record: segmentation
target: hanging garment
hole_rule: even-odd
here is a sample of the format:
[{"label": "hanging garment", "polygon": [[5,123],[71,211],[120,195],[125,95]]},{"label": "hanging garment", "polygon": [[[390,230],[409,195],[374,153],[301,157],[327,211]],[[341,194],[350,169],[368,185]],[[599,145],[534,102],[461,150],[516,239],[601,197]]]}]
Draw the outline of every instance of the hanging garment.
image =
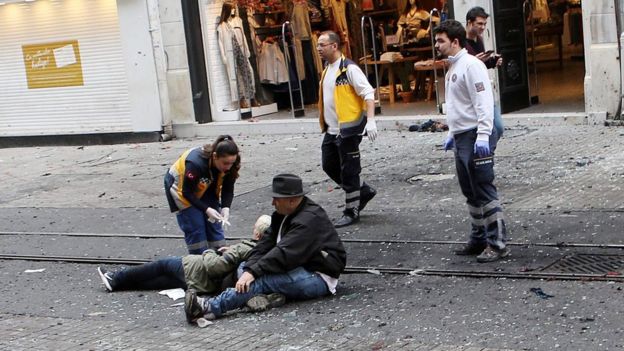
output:
[{"label": "hanging garment", "polygon": [[248,70],[252,71],[251,80],[251,85],[255,87],[255,83],[252,68],[249,59],[251,56],[251,52],[249,49],[246,38],[244,33],[244,29],[242,19],[238,16],[234,17],[230,17],[228,21],[232,29],[234,34],[234,38],[235,38],[243,55],[248,63]]},{"label": "hanging garment", "polygon": [[253,81],[253,75],[249,61],[245,56],[239,44],[235,37],[233,37],[232,42],[233,52],[236,65],[236,74],[237,78],[238,94],[239,98],[243,98],[250,100],[254,97],[255,93],[255,85]]},{"label": "hanging garment", "polygon": [[[323,70],[323,64],[322,60],[320,56],[317,52],[314,52],[313,59],[314,59],[314,63],[316,70],[317,74],[317,78],[319,78],[320,74]],[[311,37],[311,44],[313,49],[317,49],[316,48],[318,44],[318,35],[314,32]]]},{"label": "hanging garment", "polygon": [[533,13],[532,13],[534,20],[538,20],[539,23],[543,23],[548,21],[550,17],[550,11],[547,0],[534,0],[533,5]]},{"label": "hanging garment", "polygon": [[295,2],[292,10],[291,21],[292,26],[295,36],[301,40],[309,40],[312,32],[311,26],[310,22],[308,5],[306,1],[299,1]]},{"label": "hanging garment", "polygon": [[296,65],[299,80],[306,80],[306,75],[303,56],[303,52],[302,43],[301,39],[295,37],[294,40],[296,50],[294,52],[294,61],[291,55],[290,65]]},{"label": "hanging garment", "polygon": [[235,61],[232,44],[235,39],[233,31],[230,25],[226,22],[221,22],[217,28],[218,42],[222,61],[226,68],[226,74],[228,78],[230,93],[230,101],[234,102],[234,101],[238,102],[237,81],[236,74]]},{"label": "hanging garment", "polygon": [[303,92],[304,104],[315,104],[318,100],[318,96],[319,76],[315,66],[313,56],[319,56],[315,49],[312,45],[310,40],[303,40],[302,45],[303,51],[302,51],[305,64],[306,79],[303,83],[304,88]]},{"label": "hanging garment", "polygon": [[280,48],[278,43],[264,42],[261,47],[261,50],[258,56],[258,72],[261,82],[275,85],[288,82],[288,72],[286,68],[285,57]]},{"label": "hanging garment", "polygon": [[[321,0],[322,6],[326,8],[330,9],[336,31],[345,42],[349,37],[350,39],[348,25],[346,17],[346,0]],[[343,45],[343,53],[349,56],[350,54],[350,49],[348,45]]]}]

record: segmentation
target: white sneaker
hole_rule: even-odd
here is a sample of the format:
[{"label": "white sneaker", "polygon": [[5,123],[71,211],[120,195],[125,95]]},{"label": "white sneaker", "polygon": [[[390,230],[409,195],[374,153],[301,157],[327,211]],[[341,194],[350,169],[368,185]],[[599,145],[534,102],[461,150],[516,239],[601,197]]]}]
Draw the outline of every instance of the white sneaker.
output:
[{"label": "white sneaker", "polygon": [[100,277],[108,292],[112,292],[113,290],[113,278],[111,272],[107,272],[104,268],[98,266],[97,270]]}]

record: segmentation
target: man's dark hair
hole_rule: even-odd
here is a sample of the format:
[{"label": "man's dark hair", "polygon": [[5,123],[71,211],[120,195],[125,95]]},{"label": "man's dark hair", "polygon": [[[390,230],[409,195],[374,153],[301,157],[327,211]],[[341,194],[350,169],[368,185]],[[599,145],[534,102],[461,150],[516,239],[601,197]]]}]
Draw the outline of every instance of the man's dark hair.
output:
[{"label": "man's dark hair", "polygon": [[447,20],[440,23],[434,30],[434,35],[443,33],[447,33],[446,34],[451,42],[457,39],[461,48],[465,48],[466,38],[466,32],[464,26],[459,22],[455,20],[451,19],[447,19]]},{"label": "man's dark hair", "polygon": [[336,32],[332,31],[325,31],[320,34],[328,36],[329,42],[332,43],[336,43],[339,50],[341,47],[341,39],[339,35]]},{"label": "man's dark hair", "polygon": [[479,17],[487,19],[489,16],[482,7],[476,6],[474,7],[473,7],[467,12],[466,16],[466,20],[467,22],[471,22],[475,21],[477,17]]}]

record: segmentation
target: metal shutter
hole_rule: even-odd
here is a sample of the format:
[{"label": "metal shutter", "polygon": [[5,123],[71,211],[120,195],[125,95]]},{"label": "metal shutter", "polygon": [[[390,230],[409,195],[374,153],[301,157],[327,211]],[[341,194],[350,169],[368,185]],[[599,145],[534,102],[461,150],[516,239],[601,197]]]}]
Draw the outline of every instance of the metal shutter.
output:
[{"label": "metal shutter", "polygon": [[[132,131],[130,102],[121,41],[116,0],[47,0],[33,2],[11,3],[0,6],[0,90],[0,136],[75,134]],[[40,88],[29,88],[23,50],[24,45],[56,43],[77,40],[82,71],[83,85]]]}]

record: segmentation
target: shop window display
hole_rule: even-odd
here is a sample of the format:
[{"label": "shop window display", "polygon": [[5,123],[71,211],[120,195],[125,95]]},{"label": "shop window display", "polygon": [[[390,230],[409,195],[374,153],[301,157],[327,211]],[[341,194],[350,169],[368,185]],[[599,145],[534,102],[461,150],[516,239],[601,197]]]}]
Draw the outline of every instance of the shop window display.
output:
[{"label": "shop window display", "polygon": [[[372,17],[375,26],[377,54],[378,59],[385,52],[395,52],[404,57],[412,56],[410,62],[392,67],[405,91],[411,91],[411,86],[416,79],[412,60],[431,58],[431,51],[423,49],[431,46],[429,32],[429,10],[439,4],[436,0],[241,0],[235,3],[225,3],[223,7],[232,6],[231,14],[226,21],[221,19],[218,28],[222,60],[227,68],[228,79],[239,84],[231,84],[230,91],[233,103],[241,107],[255,104],[256,94],[262,104],[276,102],[279,108],[290,108],[288,85],[296,89],[301,88],[305,105],[314,105],[318,100],[319,79],[324,65],[315,48],[321,31],[333,30],[343,38],[345,56],[361,62],[363,57],[372,57],[370,35],[365,36],[367,52],[364,52],[360,23],[363,15]],[[291,22],[292,34],[287,38],[288,46],[283,48],[282,25],[286,21]],[[228,45],[232,47],[232,54],[228,56]],[[242,16],[238,15],[237,6],[241,9]],[[432,22],[439,23],[439,19],[435,17]],[[388,83],[388,78],[379,83]],[[295,48],[290,48],[291,41]],[[373,84],[374,77],[370,77]]]}]

